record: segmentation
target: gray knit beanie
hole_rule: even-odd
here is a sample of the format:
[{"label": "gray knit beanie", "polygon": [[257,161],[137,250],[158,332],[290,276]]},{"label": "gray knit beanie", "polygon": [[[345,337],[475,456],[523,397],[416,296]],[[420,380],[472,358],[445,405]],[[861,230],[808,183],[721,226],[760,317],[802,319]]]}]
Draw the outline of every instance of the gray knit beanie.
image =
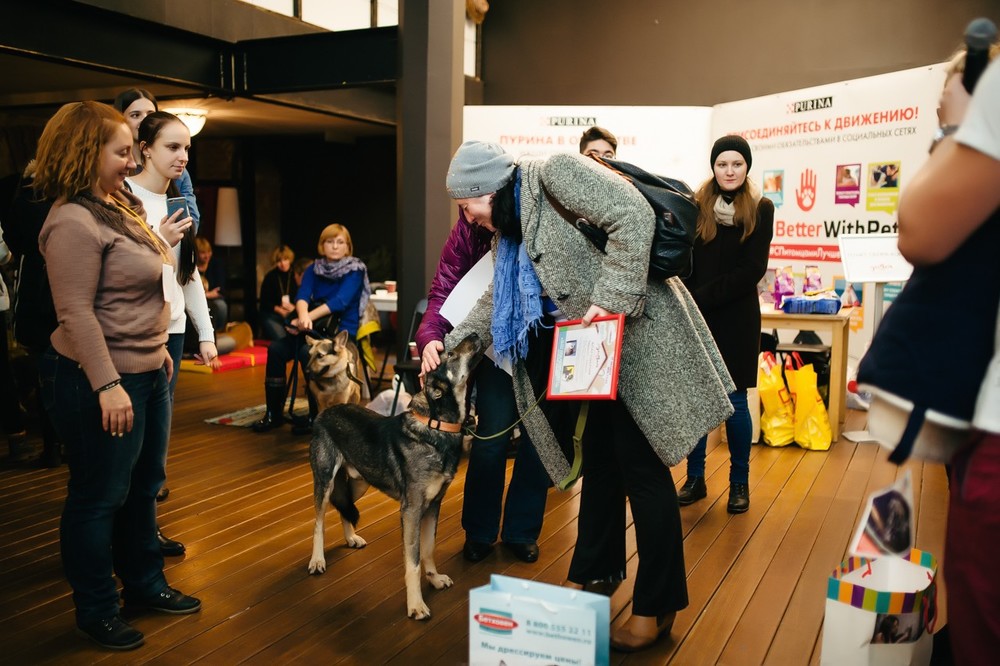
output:
[{"label": "gray knit beanie", "polygon": [[741,154],[745,161],[747,166],[747,171],[749,171],[752,165],[752,155],[750,147],[747,141],[738,135],[726,135],[718,139],[711,150],[710,165],[714,167],[716,159],[721,153],[729,151],[735,151]]},{"label": "gray knit beanie", "polygon": [[477,141],[467,141],[458,148],[449,166],[446,182],[447,191],[450,198],[457,199],[473,198],[496,192],[509,182],[515,173],[516,165],[512,157],[499,144]]}]

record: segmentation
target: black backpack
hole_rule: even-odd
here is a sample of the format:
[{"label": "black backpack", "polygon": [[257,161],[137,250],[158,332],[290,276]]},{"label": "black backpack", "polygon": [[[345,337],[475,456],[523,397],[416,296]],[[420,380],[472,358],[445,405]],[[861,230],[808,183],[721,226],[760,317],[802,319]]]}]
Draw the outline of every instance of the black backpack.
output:
[{"label": "black backpack", "polygon": [[[630,163],[593,157],[595,160],[632,183],[653,209],[656,221],[650,253],[649,278],[661,280],[676,276],[683,278],[690,277],[693,266],[693,248],[696,236],[698,208],[691,190],[684,182],[650,173]],[[590,224],[580,223],[577,227],[604,253],[607,240],[607,232]]]}]

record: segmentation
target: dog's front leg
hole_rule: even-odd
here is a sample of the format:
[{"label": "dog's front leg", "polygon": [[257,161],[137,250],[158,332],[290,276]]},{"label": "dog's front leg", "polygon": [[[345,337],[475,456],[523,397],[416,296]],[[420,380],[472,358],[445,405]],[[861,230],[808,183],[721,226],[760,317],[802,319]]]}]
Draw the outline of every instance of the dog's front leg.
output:
[{"label": "dog's front leg", "polygon": [[412,500],[404,495],[401,499],[401,512],[402,534],[404,557],[404,571],[407,599],[407,612],[409,617],[419,620],[429,619],[431,614],[422,597],[420,570],[420,525],[425,506],[421,498]]},{"label": "dog's front leg", "polygon": [[441,494],[431,502],[425,511],[421,520],[420,539],[420,556],[424,574],[432,586],[439,590],[453,586],[453,580],[448,576],[438,572],[434,558],[434,552],[436,541],[436,528],[438,522],[441,498],[445,495],[443,489]]}]

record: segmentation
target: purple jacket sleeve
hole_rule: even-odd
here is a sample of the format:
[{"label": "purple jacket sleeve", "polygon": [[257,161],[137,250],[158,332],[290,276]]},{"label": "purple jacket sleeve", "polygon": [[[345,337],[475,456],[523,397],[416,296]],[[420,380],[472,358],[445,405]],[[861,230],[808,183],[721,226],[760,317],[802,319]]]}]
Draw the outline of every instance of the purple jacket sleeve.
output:
[{"label": "purple jacket sleeve", "polygon": [[424,347],[433,340],[443,341],[445,336],[453,327],[440,313],[441,307],[455,286],[468,271],[489,251],[493,234],[479,226],[467,223],[460,215],[444,246],[428,295],[427,309],[415,335],[418,351],[422,354]]}]

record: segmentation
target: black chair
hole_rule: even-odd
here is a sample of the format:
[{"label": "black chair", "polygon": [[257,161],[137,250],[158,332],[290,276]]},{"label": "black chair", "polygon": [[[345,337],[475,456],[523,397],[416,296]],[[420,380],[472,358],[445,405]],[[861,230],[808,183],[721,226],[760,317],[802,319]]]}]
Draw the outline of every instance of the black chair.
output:
[{"label": "black chair", "polygon": [[[403,359],[398,359],[394,366],[394,374],[399,377],[395,390],[391,413],[395,414],[401,385],[405,387],[408,393],[415,394],[420,388],[419,374],[421,369],[421,362],[419,358],[414,360],[409,358],[409,349]],[[417,303],[411,319],[410,325],[406,340],[408,344],[414,340],[415,333],[427,308],[427,299],[423,298]]]}]

